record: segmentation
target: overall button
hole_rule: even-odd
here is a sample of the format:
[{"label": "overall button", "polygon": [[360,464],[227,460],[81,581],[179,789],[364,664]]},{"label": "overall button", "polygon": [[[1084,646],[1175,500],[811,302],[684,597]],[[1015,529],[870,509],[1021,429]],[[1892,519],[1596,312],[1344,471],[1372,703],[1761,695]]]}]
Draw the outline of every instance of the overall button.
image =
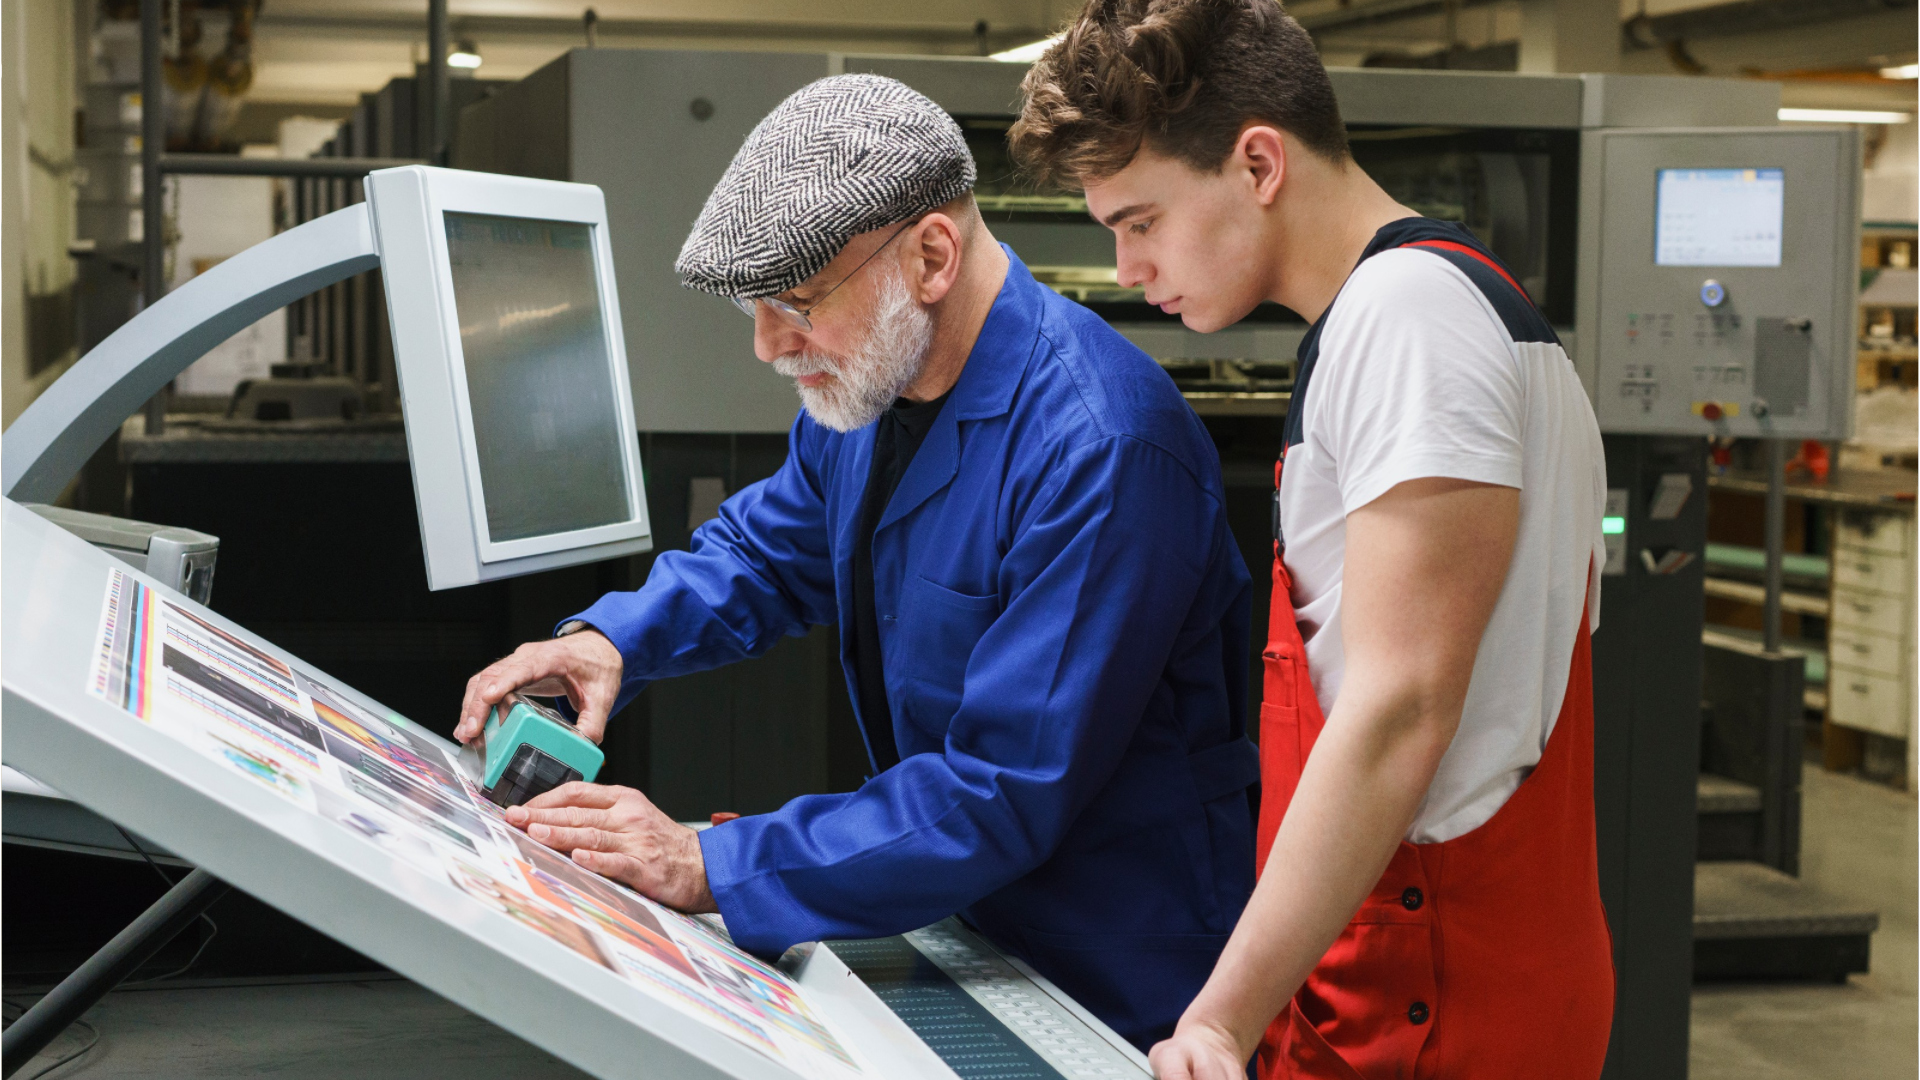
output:
[{"label": "overall button", "polygon": [[1401,895],[1400,901],[1405,909],[1411,911],[1417,911],[1423,906],[1424,898],[1422,891],[1416,887],[1407,887]]},{"label": "overall button", "polygon": [[1429,1018],[1429,1008],[1426,1003],[1416,1001],[1409,1006],[1408,1013],[1408,1020],[1415,1025],[1424,1024]]}]

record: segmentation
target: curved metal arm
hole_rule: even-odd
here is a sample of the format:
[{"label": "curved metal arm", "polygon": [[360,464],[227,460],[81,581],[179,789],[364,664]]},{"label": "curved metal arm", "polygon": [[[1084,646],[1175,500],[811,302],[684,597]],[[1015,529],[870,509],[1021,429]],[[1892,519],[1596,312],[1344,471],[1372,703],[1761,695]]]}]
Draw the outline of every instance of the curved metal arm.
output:
[{"label": "curved metal arm", "polygon": [[298,226],[219,263],[178,288],[115,331],[54,382],[0,437],[0,490],[14,501],[52,501],[114,430],[166,384],[206,352],[270,312],[323,287],[380,265],[368,204],[359,203]]}]

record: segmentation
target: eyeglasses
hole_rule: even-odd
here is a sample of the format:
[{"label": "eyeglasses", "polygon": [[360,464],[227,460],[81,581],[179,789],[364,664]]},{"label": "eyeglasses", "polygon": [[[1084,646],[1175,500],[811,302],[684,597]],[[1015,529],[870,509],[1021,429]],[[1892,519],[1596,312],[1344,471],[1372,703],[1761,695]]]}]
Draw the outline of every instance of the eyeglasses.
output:
[{"label": "eyeglasses", "polygon": [[803,332],[811,332],[814,328],[809,316],[831,295],[855,276],[882,251],[905,231],[923,219],[916,219],[905,223],[850,272],[807,308],[801,309],[775,297],[747,298],[731,298],[734,305],[750,318],[755,317],[757,307],[763,304],[790,324]]}]

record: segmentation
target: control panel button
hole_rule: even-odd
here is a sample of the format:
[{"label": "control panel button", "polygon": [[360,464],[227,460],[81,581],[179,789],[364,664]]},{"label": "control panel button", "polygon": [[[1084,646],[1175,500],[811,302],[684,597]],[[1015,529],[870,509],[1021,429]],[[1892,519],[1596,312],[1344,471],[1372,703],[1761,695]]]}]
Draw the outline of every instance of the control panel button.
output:
[{"label": "control panel button", "polygon": [[1693,415],[1712,421],[1735,418],[1740,415],[1741,408],[1738,402],[1702,401],[1692,401],[1690,409]]},{"label": "control panel button", "polygon": [[1722,305],[1726,299],[1727,293],[1725,286],[1721,283],[1714,279],[1708,279],[1701,284],[1699,295],[1701,302],[1709,308],[1716,308]]}]

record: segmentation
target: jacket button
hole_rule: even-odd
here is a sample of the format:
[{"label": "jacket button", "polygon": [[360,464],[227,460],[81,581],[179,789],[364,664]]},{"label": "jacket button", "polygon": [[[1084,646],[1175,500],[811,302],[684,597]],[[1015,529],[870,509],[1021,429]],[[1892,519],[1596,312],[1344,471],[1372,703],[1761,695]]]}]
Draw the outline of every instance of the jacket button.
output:
[{"label": "jacket button", "polygon": [[1426,1003],[1416,1001],[1409,1006],[1408,1013],[1408,1020],[1415,1025],[1424,1024],[1429,1018],[1429,1008]]},{"label": "jacket button", "polygon": [[1416,887],[1408,887],[1402,892],[1400,900],[1404,908],[1410,911],[1417,911],[1423,906],[1424,898],[1422,891]]}]

